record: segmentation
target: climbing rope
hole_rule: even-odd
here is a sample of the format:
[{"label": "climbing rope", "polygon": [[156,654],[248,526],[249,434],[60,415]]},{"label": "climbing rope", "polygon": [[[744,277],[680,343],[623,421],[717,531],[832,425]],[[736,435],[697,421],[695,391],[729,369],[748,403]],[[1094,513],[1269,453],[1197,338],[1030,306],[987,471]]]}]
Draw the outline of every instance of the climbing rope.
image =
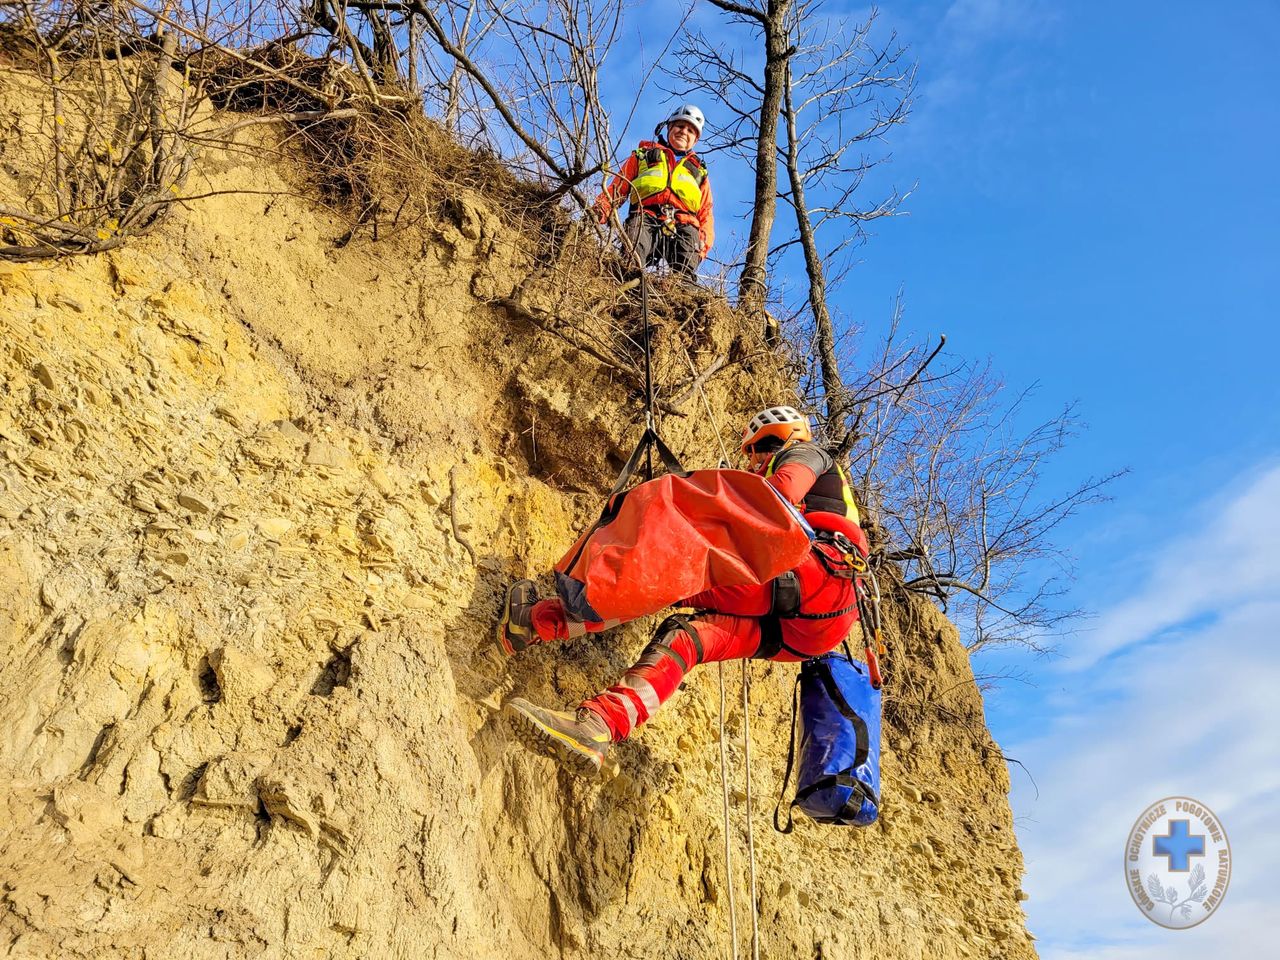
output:
[{"label": "climbing rope", "polygon": [[[719,741],[726,887],[729,901],[729,919],[732,959],[739,960],[736,897],[733,881],[730,802],[725,718],[727,700],[724,665],[722,660],[718,665],[719,691]],[[752,821],[752,811],[749,700],[749,686],[746,660],[742,664],[742,680],[744,723],[744,762],[746,769],[745,798],[746,806],[752,941],[752,959],[759,960],[759,929],[757,899],[757,874]],[[656,433],[655,396],[652,368],[651,325],[649,302],[649,280],[643,264],[638,264],[640,271],[641,312],[644,356],[645,402],[646,431]],[[684,348],[684,353],[716,437],[721,453],[721,464],[727,467],[729,459],[720,429],[688,349]],[[653,479],[651,446],[646,452],[646,478]]]},{"label": "climbing rope", "polygon": [[[748,853],[753,960],[759,960],[759,938],[757,872],[753,830],[753,809],[751,783],[751,753],[749,699],[749,677],[746,659],[741,660],[744,724],[745,801],[747,826],[746,833]],[[733,957],[737,958],[736,916],[733,905],[729,835],[731,826],[728,795],[727,754],[725,731],[725,713],[726,691],[723,662],[719,662],[720,723],[719,729],[726,865],[726,876],[730,892]],[[728,466],[729,458],[719,425],[702,384],[698,382],[698,390],[721,452],[721,465]],[[696,382],[698,374],[688,349],[684,348],[684,355]]]},{"label": "climbing rope", "polygon": [[[726,888],[729,902],[729,921],[732,959],[738,960],[738,937],[736,896],[733,882],[730,802],[725,718],[727,699],[724,665],[721,661],[718,665],[719,691],[719,739]],[[745,659],[742,665],[742,678],[744,721],[744,762],[746,766],[746,805],[752,940],[752,959],[759,960],[759,930],[757,900],[757,875],[752,822],[752,803],[750,767],[749,685]],[[646,431],[656,433],[655,396],[652,366],[652,331],[649,302],[649,278],[642,264],[638,264],[640,271],[641,312],[644,356],[645,414]],[[684,353],[719,445],[722,465],[728,466],[729,458],[720,429],[689,351],[685,348]],[[646,452],[646,478],[653,480],[652,451],[650,447]]]},{"label": "climbing rope", "polygon": [[[724,809],[724,884],[728,890],[728,926],[733,947],[733,960],[737,960],[737,915],[736,900],[733,894],[733,858],[729,835],[732,828],[728,806],[728,746],[724,736],[724,705],[728,699],[724,686],[724,659],[717,665],[721,711],[719,715],[719,741],[721,745],[721,793]],[[746,831],[751,877],[751,956],[758,957],[759,925],[755,917],[755,850],[751,842],[751,768],[748,764],[748,785],[746,789]],[[716,434],[716,441],[721,449],[721,463],[728,463],[728,451],[724,447],[724,440],[704,386],[698,383],[698,391],[707,410],[707,418]],[[685,358],[696,379],[698,372],[686,347]],[[742,660],[742,675],[746,676],[746,660]],[[750,747],[747,756],[750,763]],[[742,695],[746,696],[745,686]]]},{"label": "climbing rope", "polygon": [[751,778],[749,683],[748,662],[744,658],[741,662],[741,682],[743,699],[745,790],[745,799],[747,828],[746,832],[749,861],[749,880],[751,903],[752,941],[752,960],[759,960],[759,939],[757,877],[753,830],[753,811]]},{"label": "climbing rope", "polygon": [[[641,296],[641,311],[643,327],[644,351],[644,372],[646,391],[646,428],[656,431],[657,426],[654,413],[655,406],[651,351],[651,326],[649,308],[649,283],[646,271],[641,264],[640,282]],[[653,480],[652,450],[646,452],[646,479]]]},{"label": "climbing rope", "polygon": [[723,833],[726,886],[728,892],[731,953],[733,960],[738,960],[738,944],[736,914],[736,901],[732,873],[732,852],[730,840],[730,798],[729,793],[727,748],[725,736],[726,690],[724,675],[724,661],[717,663],[719,678],[719,736],[720,769],[722,792]]}]

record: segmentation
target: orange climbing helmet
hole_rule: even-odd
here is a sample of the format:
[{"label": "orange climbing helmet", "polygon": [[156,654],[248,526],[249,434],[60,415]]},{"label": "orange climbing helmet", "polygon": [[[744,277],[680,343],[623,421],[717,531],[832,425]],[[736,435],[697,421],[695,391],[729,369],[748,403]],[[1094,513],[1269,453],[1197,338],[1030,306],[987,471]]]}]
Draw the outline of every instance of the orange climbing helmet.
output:
[{"label": "orange climbing helmet", "polygon": [[808,418],[791,406],[774,406],[763,410],[752,417],[744,430],[740,449],[748,458],[751,470],[757,472],[764,468],[771,458],[780,451],[796,442],[811,441],[813,437]]}]

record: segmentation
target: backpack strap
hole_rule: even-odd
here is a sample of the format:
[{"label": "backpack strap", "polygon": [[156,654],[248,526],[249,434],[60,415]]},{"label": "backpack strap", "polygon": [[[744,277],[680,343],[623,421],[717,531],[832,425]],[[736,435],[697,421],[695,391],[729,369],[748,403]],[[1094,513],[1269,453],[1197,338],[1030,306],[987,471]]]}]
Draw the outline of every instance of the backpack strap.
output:
[{"label": "backpack strap", "polygon": [[[690,474],[653,428],[649,425],[642,434],[635,448],[621,470],[610,492],[607,496],[605,505],[600,516],[591,527],[589,532],[612,521],[620,511],[625,495],[625,489],[632,478],[644,455],[651,447],[657,451],[662,462],[668,472],[686,479]],[[589,541],[589,536],[583,536],[578,550],[569,562],[567,569],[575,564]]]},{"label": "backpack strap", "polygon": [[796,794],[792,805],[801,803],[815,792],[834,787],[851,787],[852,791],[850,798],[837,814],[831,817],[814,818],[817,822],[837,824],[847,824],[853,821],[859,812],[864,802],[869,801],[876,806],[880,805],[878,798],[870,786],[853,776],[852,767],[838,773],[821,778]]},{"label": "backpack strap", "polygon": [[794,828],[793,809],[796,799],[792,800],[787,807],[787,819],[785,827],[780,825],[781,809],[784,801],[794,765],[796,746],[796,733],[800,691],[800,677],[797,673],[793,694],[790,734],[786,766],[778,800],[774,810],[773,824],[775,831],[785,835],[791,833]]},{"label": "backpack strap", "polygon": [[606,513],[612,504],[613,498],[625,488],[633,476],[643,456],[651,446],[657,451],[663,464],[669,472],[681,477],[688,477],[689,473],[650,425],[642,434],[635,448],[620,472],[607,498],[610,503],[606,508]]}]

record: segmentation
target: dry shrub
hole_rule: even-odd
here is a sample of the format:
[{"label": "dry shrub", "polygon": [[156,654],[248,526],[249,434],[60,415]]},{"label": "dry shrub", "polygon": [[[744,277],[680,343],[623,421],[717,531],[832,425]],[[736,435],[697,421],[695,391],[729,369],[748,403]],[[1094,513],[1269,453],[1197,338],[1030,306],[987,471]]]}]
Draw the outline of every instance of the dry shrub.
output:
[{"label": "dry shrub", "polygon": [[0,258],[21,261],[108,250],[152,228],[168,215],[194,160],[185,133],[194,120],[200,99],[177,58],[177,36],[172,32],[145,34],[131,18],[81,16],[15,3],[18,13],[7,15],[2,41],[12,80],[5,149],[13,152],[0,202]]},{"label": "dry shrub", "polygon": [[484,193],[498,208],[523,214],[546,198],[545,191],[519,181],[498,157],[465,149],[423,113],[420,101],[391,87],[372,98],[362,78],[340,60],[312,57],[291,44],[269,44],[240,59],[215,51],[201,57],[197,65],[213,105],[223,110],[291,117],[292,141],[299,146],[313,183],[327,200],[353,217],[352,233],[367,224],[376,238],[380,230],[395,230],[437,220],[451,196],[464,189]]}]

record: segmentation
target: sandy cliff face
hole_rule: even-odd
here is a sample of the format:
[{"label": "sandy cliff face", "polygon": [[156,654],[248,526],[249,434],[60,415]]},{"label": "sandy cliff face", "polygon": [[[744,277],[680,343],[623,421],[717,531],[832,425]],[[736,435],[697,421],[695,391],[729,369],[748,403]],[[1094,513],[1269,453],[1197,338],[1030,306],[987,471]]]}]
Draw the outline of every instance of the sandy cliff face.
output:
[{"label": "sandy cliff face", "polygon": [[[644,646],[647,624],[494,663],[474,654],[489,640],[501,585],[513,576],[544,573],[587,518],[637,430],[635,391],[607,367],[496,304],[534,270],[537,246],[476,194],[459,194],[420,240],[332,245],[345,227],[299,193],[298,171],[237,153],[206,157],[201,190],[290,189],[295,196],[222,195],[193,204],[159,234],[99,259],[0,270],[0,876],[0,954],[16,957],[712,957],[729,955],[729,890],[736,892],[739,943],[748,941],[742,696],[737,665],[727,671],[733,868],[726,877],[720,789],[717,670],[702,667],[641,735],[617,750],[618,770],[596,783],[577,782],[508,740],[495,709],[510,694],[568,704],[608,683]],[[953,627],[929,605],[900,596],[889,582],[884,817],[862,832],[803,823],[787,838],[767,827],[784,757],[793,667],[752,664],[749,709],[762,956],[884,959],[1034,956],[1017,898],[1022,863],[1012,831],[1006,766],[983,724],[980,697]],[[759,349],[732,313],[711,302],[661,306],[660,376],[688,376],[683,347],[697,366]],[[755,380],[736,367],[709,382],[709,400],[728,441],[740,416],[782,386],[776,365],[757,360]],[[690,464],[719,459],[712,428],[692,395],[664,431]],[[560,296],[554,263],[531,300],[553,318]]]}]

